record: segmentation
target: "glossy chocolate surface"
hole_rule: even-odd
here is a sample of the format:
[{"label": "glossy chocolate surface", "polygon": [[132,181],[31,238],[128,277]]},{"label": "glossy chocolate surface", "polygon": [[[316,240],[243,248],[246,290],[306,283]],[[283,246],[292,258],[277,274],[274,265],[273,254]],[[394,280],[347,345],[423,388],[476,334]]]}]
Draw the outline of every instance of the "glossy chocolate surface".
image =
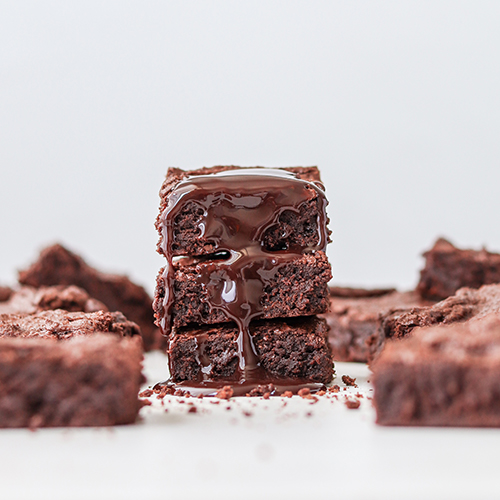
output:
[{"label": "glossy chocolate surface", "polygon": [[[229,383],[233,386],[245,387],[245,392],[251,386],[273,383],[285,387],[303,385],[308,381],[283,380],[283,385],[262,370],[249,331],[250,322],[262,316],[261,298],[265,287],[272,279],[281,266],[304,254],[320,250],[325,251],[328,239],[326,228],[326,198],[321,184],[299,179],[292,173],[283,170],[259,169],[243,169],[189,177],[176,186],[162,215],[163,251],[167,258],[167,265],[164,272],[165,287],[164,310],[161,326],[164,335],[170,335],[171,326],[172,290],[175,264],[171,247],[173,241],[175,218],[187,203],[194,204],[204,212],[198,227],[200,234],[214,245],[216,252],[210,256],[204,256],[196,266],[199,286],[207,291],[211,308],[221,309],[228,318],[237,324],[239,332],[237,340],[238,362],[237,377],[230,381],[211,380],[206,377],[203,369],[208,362],[203,356],[203,346],[200,338],[198,353],[202,376],[201,380],[182,382],[179,386],[187,385],[207,390]],[[264,248],[263,235],[279,226],[280,216],[287,212],[300,212],[301,205],[317,197],[321,208],[316,223],[317,235],[312,246],[286,245],[272,249]]]}]

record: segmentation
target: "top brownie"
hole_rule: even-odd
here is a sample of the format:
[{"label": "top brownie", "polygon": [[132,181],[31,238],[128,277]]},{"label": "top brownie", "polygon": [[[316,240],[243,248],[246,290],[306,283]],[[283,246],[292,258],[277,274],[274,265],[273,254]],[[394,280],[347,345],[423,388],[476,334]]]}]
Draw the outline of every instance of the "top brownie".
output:
[{"label": "top brownie", "polygon": [[[318,190],[314,188],[315,184],[323,188],[320,179],[319,170],[315,167],[288,167],[274,170],[291,173],[299,180],[308,181],[309,185],[305,186],[306,196],[298,210],[282,210],[274,224],[261,235],[262,247],[268,251],[277,251],[295,246],[312,248],[322,244],[319,234],[321,230],[318,226],[318,221],[324,209],[324,199],[318,195]],[[217,253],[219,249],[217,242],[205,233],[204,220],[206,213],[205,206],[191,199],[182,206],[172,221],[172,240],[169,244],[168,252],[175,256],[197,256]],[[188,182],[190,178],[217,174],[234,171],[240,173],[255,171],[257,168],[251,168],[232,166],[220,166],[189,171],[176,168],[169,168],[164,182],[160,191],[160,213],[156,222],[156,227],[160,235],[158,246],[158,251],[166,256],[165,241],[165,212],[172,204],[172,198],[176,198],[176,202],[183,195],[175,193],[184,182]],[[257,167],[264,174],[268,169]],[[243,178],[241,186],[245,187]]]},{"label": "top brownie", "polygon": [[431,300],[442,300],[452,295],[459,289],[463,287],[476,288],[488,284],[500,283],[500,254],[491,253],[483,249],[478,251],[472,250],[464,250],[457,248],[445,239],[439,238],[431,250],[424,254],[426,261],[417,289],[422,297]]}]

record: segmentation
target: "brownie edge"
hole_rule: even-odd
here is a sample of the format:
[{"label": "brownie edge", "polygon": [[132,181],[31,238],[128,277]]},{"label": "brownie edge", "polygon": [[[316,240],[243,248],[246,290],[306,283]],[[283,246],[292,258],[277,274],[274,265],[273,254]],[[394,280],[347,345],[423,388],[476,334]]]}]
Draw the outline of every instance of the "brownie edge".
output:
[{"label": "brownie edge", "polygon": [[91,337],[81,337],[62,342],[40,339],[0,338],[0,428],[19,427],[62,427],[105,426],[135,423],[141,405],[138,394],[142,380],[142,347],[139,339],[121,339],[113,336],[96,334]]},{"label": "brownie edge", "polygon": [[491,314],[486,317],[448,326],[442,325],[418,329],[412,336],[402,340],[390,341],[372,366],[374,391],[374,403],[377,414],[377,423],[381,425],[430,426],[500,427],[500,390],[498,382],[500,378],[500,315]]}]

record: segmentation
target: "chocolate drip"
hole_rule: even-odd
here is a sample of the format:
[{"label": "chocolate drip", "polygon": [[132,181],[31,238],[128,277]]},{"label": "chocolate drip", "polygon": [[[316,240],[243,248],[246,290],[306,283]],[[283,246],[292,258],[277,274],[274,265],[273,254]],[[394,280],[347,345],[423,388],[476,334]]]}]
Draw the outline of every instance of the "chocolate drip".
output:
[{"label": "chocolate drip", "polygon": [[[212,243],[216,253],[211,261],[206,256],[196,265],[198,285],[207,291],[210,307],[221,310],[228,319],[235,322],[239,331],[237,341],[238,363],[237,378],[230,383],[245,387],[251,385],[276,382],[259,366],[258,356],[249,331],[250,322],[262,316],[261,299],[265,286],[273,280],[280,267],[304,254],[326,249],[328,237],[326,230],[326,200],[322,185],[299,179],[292,173],[280,170],[247,169],[190,177],[177,185],[162,216],[163,224],[163,251],[167,259],[164,275],[165,286],[164,313],[161,325],[164,335],[170,335],[173,297],[174,264],[172,248],[176,217],[188,203],[194,204],[202,215],[198,226],[199,234]],[[279,227],[281,218],[290,212],[300,213],[302,205],[316,198],[320,205],[319,215],[315,223],[317,236],[309,247],[289,242],[287,233],[281,235],[283,243],[276,248],[266,248],[264,244],[265,235]],[[208,368],[203,357],[203,349],[199,347],[198,352],[202,376],[201,380],[185,382],[190,386],[195,385],[209,389],[216,383],[210,380]],[[282,386],[296,386],[298,381],[288,380]],[[219,388],[221,382],[215,381]]]}]

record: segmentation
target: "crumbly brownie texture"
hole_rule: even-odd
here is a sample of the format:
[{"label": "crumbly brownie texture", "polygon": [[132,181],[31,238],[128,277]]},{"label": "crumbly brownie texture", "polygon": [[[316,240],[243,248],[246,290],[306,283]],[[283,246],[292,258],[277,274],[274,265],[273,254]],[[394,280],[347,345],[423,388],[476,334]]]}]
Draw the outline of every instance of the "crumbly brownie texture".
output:
[{"label": "crumbly brownie texture", "polygon": [[[327,339],[327,326],[325,320],[314,317],[282,320],[258,321],[250,325],[250,332],[262,367],[272,376],[305,379],[315,382],[328,383],[332,380],[332,358]],[[171,361],[170,366],[175,369],[171,375],[174,382],[200,379],[202,368],[206,376],[212,379],[231,377],[235,374],[238,364],[236,340],[238,333],[237,327],[231,323],[213,326],[186,328],[178,331],[171,338],[168,353]]]},{"label": "crumbly brownie texture", "polygon": [[413,336],[398,342],[389,343],[373,366],[374,403],[377,413],[377,423],[385,425],[440,426],[500,426],[500,401],[499,392],[500,366],[500,317],[496,314],[459,324],[418,329]]},{"label": "crumbly brownie texture", "polygon": [[7,337],[33,338],[56,339],[61,340],[73,337],[90,335],[97,332],[110,333],[120,337],[140,337],[140,330],[137,324],[127,320],[120,312],[109,313],[101,311],[93,313],[69,312],[61,310],[45,311],[33,314],[0,314],[0,338]]},{"label": "crumbly brownie texture", "polygon": [[35,288],[24,286],[14,291],[11,295],[9,299],[4,302],[0,302],[0,314],[21,313],[32,313],[49,310],[61,309],[70,312],[86,312],[107,311],[107,307],[102,303],[92,298],[82,289],[75,286],[60,286]]},{"label": "crumbly brownie texture", "polygon": [[105,334],[78,338],[63,342],[32,339],[6,338],[0,339],[0,428],[19,427],[104,426],[134,423],[141,406],[138,395],[143,378],[141,374],[142,362],[142,347],[139,339],[122,339]]},{"label": "crumbly brownie texture", "polygon": [[383,316],[380,327],[371,339],[370,362],[379,354],[388,339],[398,339],[409,336],[416,328],[444,324],[449,324],[463,322],[472,318],[481,318],[491,313],[500,313],[500,285],[486,285],[477,290],[468,288],[461,289],[453,296],[432,306],[412,308],[409,312],[406,308],[393,311]]},{"label": "crumbly brownie texture", "polygon": [[426,305],[431,303],[422,300],[417,292],[398,292],[393,289],[380,289],[372,290],[332,287],[330,291],[330,312],[323,315],[329,326],[329,339],[332,349],[334,360],[342,361],[367,362],[370,358],[370,341],[380,326],[380,318],[382,314],[386,314],[395,310],[409,310],[414,307]]},{"label": "crumbly brownie texture", "polygon": [[447,240],[440,238],[435,244],[433,248],[424,254],[426,261],[425,266],[421,273],[420,281],[417,288],[422,297],[432,300],[442,300],[452,295],[461,287],[478,288],[482,285],[500,283],[500,254],[491,253],[483,249],[479,251],[458,249]]},{"label": "crumbly brownie texture", "polygon": [[131,282],[128,277],[119,275],[101,273],[88,265],[82,258],[69,251],[61,245],[57,244],[43,250],[37,262],[27,269],[19,273],[19,283],[35,287],[61,285],[75,285],[87,291],[89,295],[104,303],[110,311],[121,311],[125,316],[139,325],[142,333],[145,351],[156,348],[161,340],[161,336],[154,324],[154,318],[152,308],[152,300],[143,288]]},{"label": "crumbly brownie texture", "polygon": [[[328,288],[327,283],[332,278],[330,265],[326,256],[323,252],[316,252],[284,264],[275,277],[273,282],[265,287],[261,298],[262,312],[262,317],[266,319],[285,317],[307,316],[329,310]],[[174,291],[174,302],[172,310],[172,321],[174,327],[186,326],[192,323],[205,324],[212,324],[230,321],[223,310],[210,308],[207,290],[199,284],[197,278],[200,274],[200,268],[210,266],[217,270],[213,263],[206,262],[195,265],[178,267],[175,272]],[[157,288],[154,305],[157,321],[164,317],[165,277],[162,269],[157,277]]]},{"label": "crumbly brownie texture", "polygon": [[[271,251],[287,247],[294,244],[304,247],[312,247],[318,243],[318,229],[317,225],[318,215],[321,209],[320,201],[315,190],[310,188],[310,198],[301,205],[300,213],[289,211],[283,212],[279,220],[279,225],[268,231],[262,236],[262,244],[265,249]],[[171,243],[172,255],[179,256],[186,255],[190,256],[212,254],[217,252],[217,247],[213,243],[202,236],[199,224],[203,214],[203,210],[193,202],[186,205],[173,221],[174,225],[173,241]],[[158,252],[164,255],[162,227],[162,215],[168,204],[169,197],[175,189],[178,184],[190,176],[208,175],[231,170],[242,170],[242,167],[232,166],[220,166],[189,171],[176,168],[169,168],[164,182],[160,191],[160,213],[156,222],[156,227],[160,235],[160,239],[157,246]],[[319,172],[316,167],[290,167],[280,169],[294,173],[300,179],[321,184]]]},{"label": "crumbly brownie texture", "polygon": [[0,303],[9,300],[13,292],[13,290],[9,287],[0,286]]}]

